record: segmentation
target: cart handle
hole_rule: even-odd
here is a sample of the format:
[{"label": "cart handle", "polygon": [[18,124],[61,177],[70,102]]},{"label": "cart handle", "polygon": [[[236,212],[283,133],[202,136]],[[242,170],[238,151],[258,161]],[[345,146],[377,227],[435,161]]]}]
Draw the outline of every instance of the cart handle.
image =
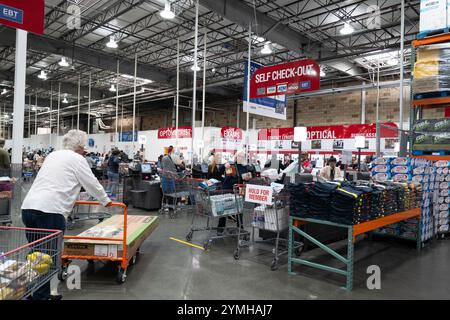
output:
[{"label": "cart handle", "polygon": [[[75,204],[78,205],[101,205],[101,203],[97,201],[76,201]],[[127,207],[124,203],[118,202],[111,202],[110,206],[115,206],[120,207],[125,209]]]}]

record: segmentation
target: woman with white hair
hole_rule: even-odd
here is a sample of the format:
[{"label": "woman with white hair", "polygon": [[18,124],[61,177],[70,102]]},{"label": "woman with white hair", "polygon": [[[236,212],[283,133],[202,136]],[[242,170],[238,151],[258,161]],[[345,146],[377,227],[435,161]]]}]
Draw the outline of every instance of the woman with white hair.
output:
[{"label": "woman with white hair", "polygon": [[[25,226],[29,228],[51,229],[64,231],[66,227],[66,218],[71,212],[82,187],[92,196],[96,198],[104,207],[109,206],[111,202],[105,191],[92,172],[87,161],[84,157],[84,148],[87,142],[87,134],[79,130],[70,130],[63,138],[63,150],[57,151],[50,153],[44,162],[22,204],[22,219]],[[38,300],[60,299],[60,296],[55,297],[51,297],[50,292],[50,282],[48,282],[33,294],[33,299]],[[32,235],[27,235],[28,241],[32,241]]]}]

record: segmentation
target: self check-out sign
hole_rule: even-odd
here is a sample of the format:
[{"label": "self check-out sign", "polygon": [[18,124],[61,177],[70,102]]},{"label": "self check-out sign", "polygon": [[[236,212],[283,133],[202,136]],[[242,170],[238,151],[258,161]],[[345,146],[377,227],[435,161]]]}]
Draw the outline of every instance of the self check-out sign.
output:
[{"label": "self check-out sign", "polygon": [[44,34],[44,0],[0,0],[0,25],[4,25],[38,34]]}]

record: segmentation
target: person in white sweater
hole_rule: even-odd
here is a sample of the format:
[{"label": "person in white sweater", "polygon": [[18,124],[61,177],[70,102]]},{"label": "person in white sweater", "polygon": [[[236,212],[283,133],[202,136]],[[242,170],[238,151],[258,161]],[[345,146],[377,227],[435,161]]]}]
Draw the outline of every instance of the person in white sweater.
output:
[{"label": "person in white sweater", "polygon": [[[111,202],[102,186],[94,175],[88,163],[84,157],[84,151],[87,141],[87,134],[79,130],[70,130],[63,138],[63,150],[55,151],[48,155],[34,181],[22,204],[22,219],[25,227],[30,228],[59,230],[64,231],[66,227],[66,218],[72,211],[82,186],[91,196],[95,197],[104,207],[110,206]],[[60,299],[61,297],[51,297],[50,292],[50,281],[33,294],[33,299],[38,300]],[[36,240],[32,233],[27,233],[27,237],[29,242]]]}]

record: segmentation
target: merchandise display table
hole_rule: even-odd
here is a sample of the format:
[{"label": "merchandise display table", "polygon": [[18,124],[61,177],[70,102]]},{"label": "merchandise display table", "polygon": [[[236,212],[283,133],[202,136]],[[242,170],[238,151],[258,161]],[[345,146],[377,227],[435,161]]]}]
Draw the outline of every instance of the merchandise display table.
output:
[{"label": "merchandise display table", "polygon": [[[414,209],[394,214],[385,217],[355,225],[348,225],[340,224],[324,220],[297,217],[291,216],[289,226],[288,271],[291,274],[295,274],[292,270],[294,263],[308,266],[314,268],[343,275],[346,277],[346,290],[351,291],[353,287],[354,246],[357,236],[364,234],[395,223],[413,218],[420,220],[421,214],[420,208]],[[300,229],[301,226],[309,223],[322,224],[347,229],[347,258],[341,255],[329,246],[319,241],[307,233]],[[313,262],[313,261],[297,258],[294,257],[294,232],[298,234],[311,242],[346,265],[346,269],[341,269]],[[421,250],[421,241],[420,228],[417,228],[417,235],[415,240],[417,243],[417,250]]]}]

